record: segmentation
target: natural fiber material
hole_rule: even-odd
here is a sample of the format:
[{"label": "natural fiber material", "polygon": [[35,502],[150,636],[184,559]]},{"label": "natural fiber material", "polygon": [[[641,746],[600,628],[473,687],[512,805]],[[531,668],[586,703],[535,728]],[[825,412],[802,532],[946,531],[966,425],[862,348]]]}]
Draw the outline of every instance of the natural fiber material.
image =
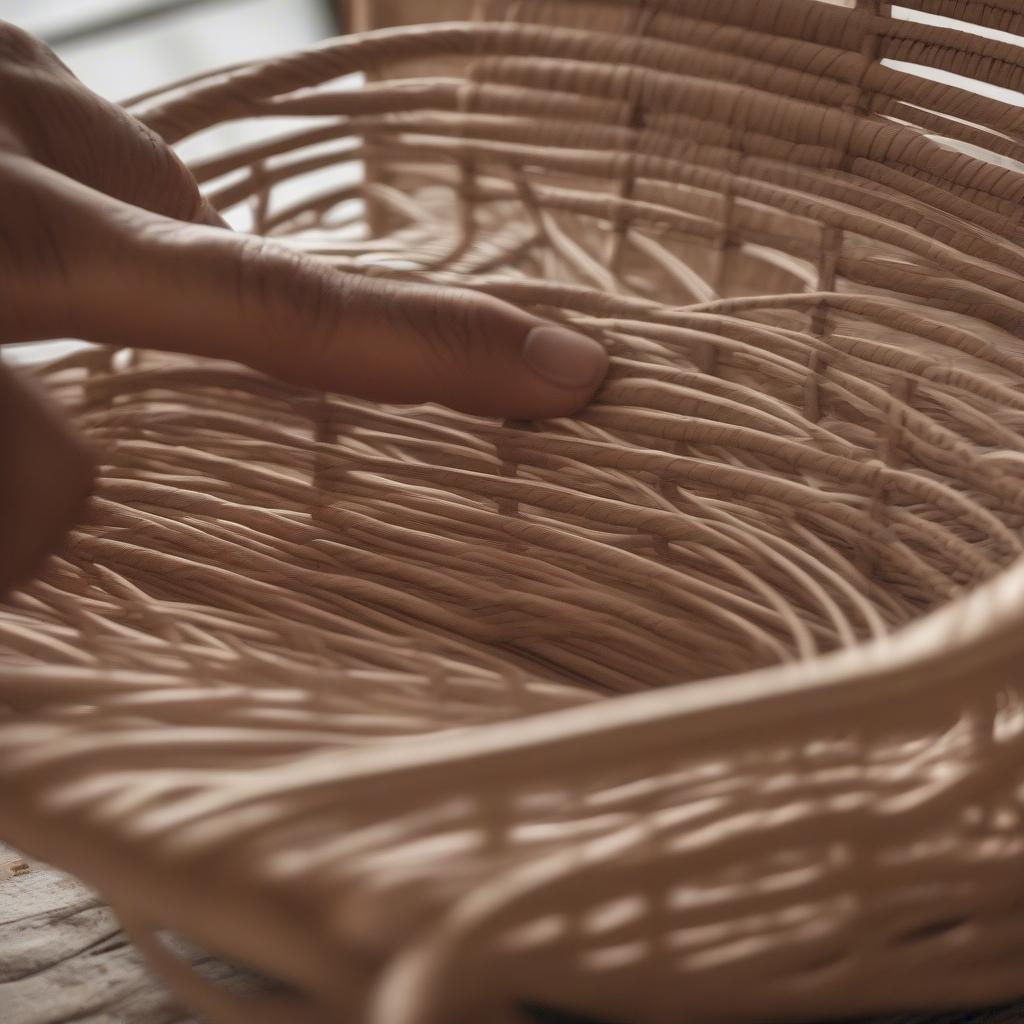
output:
[{"label": "natural fiber material", "polygon": [[[173,142],[233,118],[317,117],[194,168],[220,209],[249,204],[254,229],[351,271],[481,288],[603,340],[614,368],[596,403],[574,421],[498,424],[431,407],[393,409],[291,389],[230,365],[93,350],[49,367],[44,377],[106,456],[90,519],[45,575],[0,611],[0,826],[7,839],[74,871],[103,891],[160,973],[215,1022],[493,1023],[526,1001],[634,1024],[787,1020],[995,1002],[1023,992],[1024,785],[1024,341],[1024,50],[1004,34],[1024,32],[1018,0],[906,0],[906,9],[963,21],[924,26],[877,2],[827,4],[813,0],[525,1],[437,7],[476,21],[370,31],[288,57],[208,75],[137,103],[136,111]],[[173,930],[291,985],[256,1002],[206,987],[159,944],[160,931]],[[380,4],[388,21],[420,17],[422,4]],[[366,181],[350,185],[341,168],[366,160]],[[353,92],[331,83],[358,70],[368,81]],[[964,76],[936,83],[922,69]]]}]

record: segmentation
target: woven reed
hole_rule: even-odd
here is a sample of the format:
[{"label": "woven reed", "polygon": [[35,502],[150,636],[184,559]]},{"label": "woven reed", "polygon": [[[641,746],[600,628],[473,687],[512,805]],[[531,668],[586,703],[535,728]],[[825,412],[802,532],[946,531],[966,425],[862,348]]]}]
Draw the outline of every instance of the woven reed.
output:
[{"label": "woven reed", "polygon": [[[525,0],[430,9],[474,22],[383,29],[200,78],[136,102],[137,113],[173,142],[234,118],[318,117],[194,166],[218,208],[250,208],[255,230],[351,271],[481,288],[602,339],[613,369],[595,404],[573,421],[497,424],[432,407],[390,408],[298,391],[232,365],[96,350],[68,357],[43,373],[106,457],[92,513],[62,557],[0,612],[0,827],[7,839],[76,872],[105,893],[157,970],[211,1020],[423,1024],[511,1020],[520,1000],[632,1023],[759,1022],[982,1003],[1023,992],[1024,785],[1024,343],[1024,49],[999,33],[1024,34],[1018,0],[905,0],[907,7],[966,24],[900,21],[885,3],[827,4],[813,0]],[[214,989],[180,965],[158,939],[168,929],[280,979],[288,988],[247,998]],[[302,174],[366,160],[366,181],[302,191]],[[425,5],[380,3],[383,21],[422,17]],[[892,60],[966,77],[931,82]],[[368,83],[348,92],[331,83],[361,69]],[[1009,91],[981,96],[967,78]]]}]

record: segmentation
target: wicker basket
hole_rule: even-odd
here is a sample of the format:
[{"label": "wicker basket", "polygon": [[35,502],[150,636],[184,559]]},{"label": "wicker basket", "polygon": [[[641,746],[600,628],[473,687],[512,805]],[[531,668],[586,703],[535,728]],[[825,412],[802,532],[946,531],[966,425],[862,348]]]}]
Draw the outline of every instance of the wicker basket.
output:
[{"label": "wicker basket", "polygon": [[[49,366],[45,378],[107,455],[91,518],[48,572],[0,611],[0,830],[9,841],[72,870],[105,893],[157,970],[213,1022],[495,1024],[527,1002],[632,1024],[793,1020],[996,1001],[1024,992],[1024,667],[1024,54],[1021,0],[904,0],[904,13],[939,15],[939,25],[898,18],[886,3],[807,0],[522,0],[518,2],[379,5],[389,24],[430,13],[464,22],[373,30],[287,57],[207,75],[136,103],[136,112],[173,142],[235,118],[316,118],[194,167],[220,209],[249,207],[256,230],[350,271],[481,288],[602,339],[614,360],[596,404],[572,421],[499,424],[434,407],[390,408],[299,391],[232,365],[94,350]],[[160,939],[171,931],[277,978],[285,987],[254,997],[223,992],[186,970]],[[357,91],[331,84],[357,70],[368,76]]]}]

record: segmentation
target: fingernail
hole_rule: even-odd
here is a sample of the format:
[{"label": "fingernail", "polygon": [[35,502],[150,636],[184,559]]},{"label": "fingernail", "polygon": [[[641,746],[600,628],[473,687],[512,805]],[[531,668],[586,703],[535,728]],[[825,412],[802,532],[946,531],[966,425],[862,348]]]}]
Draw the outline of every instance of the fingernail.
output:
[{"label": "fingernail", "polygon": [[595,386],[607,372],[608,360],[605,350],[599,343],[584,335],[559,326],[551,325],[541,325],[531,329],[524,342],[522,352],[524,361],[536,373],[548,382],[564,388],[580,389]]}]

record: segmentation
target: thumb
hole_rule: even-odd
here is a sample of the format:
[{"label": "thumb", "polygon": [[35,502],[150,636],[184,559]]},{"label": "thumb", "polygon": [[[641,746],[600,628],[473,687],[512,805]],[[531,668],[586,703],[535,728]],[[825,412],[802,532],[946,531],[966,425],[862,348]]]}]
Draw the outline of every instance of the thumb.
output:
[{"label": "thumb", "polygon": [[69,424],[27,381],[19,379],[0,362],[0,598],[8,588],[27,580],[80,516],[92,486],[94,468],[92,456]]},{"label": "thumb", "polygon": [[[568,415],[581,409],[593,396],[609,366],[604,348],[591,338],[540,319],[492,297],[466,290],[397,283],[345,274],[262,239],[170,220],[125,206],[105,219],[106,258],[89,260],[78,283],[76,304],[85,335],[96,340],[234,359],[294,383],[378,401],[404,403],[435,401],[472,414],[528,419]],[[105,196],[96,198],[104,204],[117,203]]]}]

